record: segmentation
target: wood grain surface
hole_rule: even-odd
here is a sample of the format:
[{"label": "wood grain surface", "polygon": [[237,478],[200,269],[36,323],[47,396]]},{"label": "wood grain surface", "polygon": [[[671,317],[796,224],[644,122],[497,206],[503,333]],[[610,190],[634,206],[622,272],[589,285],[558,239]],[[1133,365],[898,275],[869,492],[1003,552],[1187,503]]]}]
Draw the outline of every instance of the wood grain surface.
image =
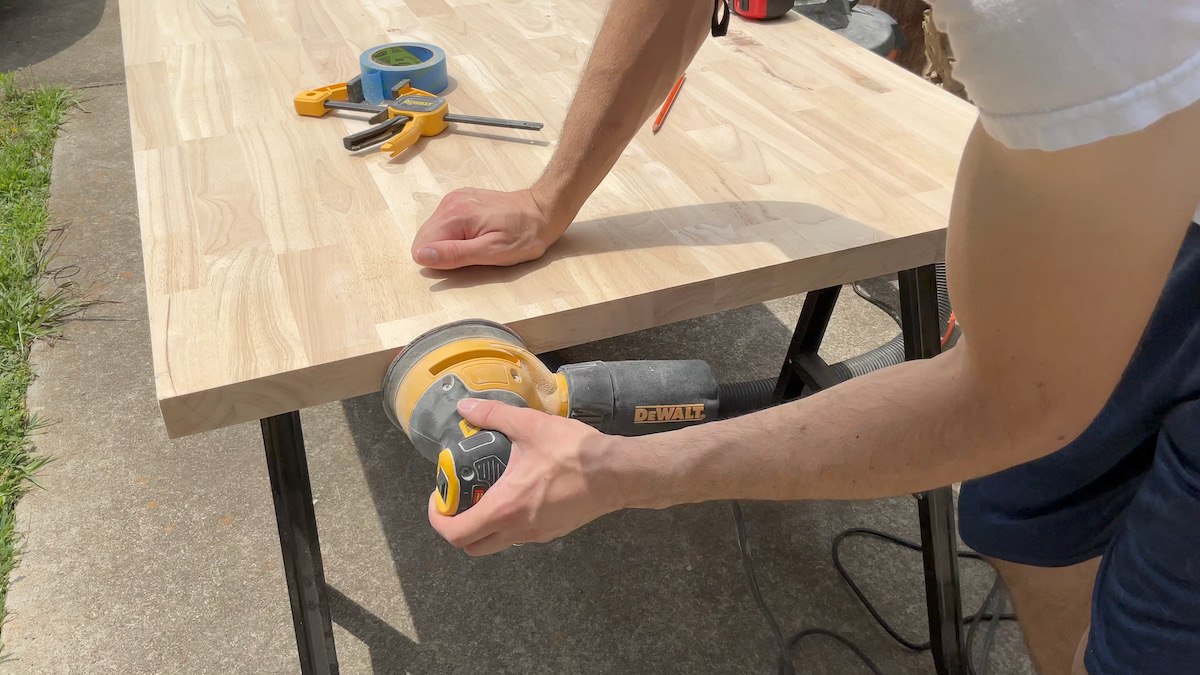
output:
[{"label": "wood grain surface", "polygon": [[[511,325],[535,351],[559,348],[940,260],[955,170],[975,113],[973,107],[803,18],[758,24],[733,17],[729,35],[705,43],[661,132],[651,135],[649,120],[560,243],[541,260],[513,268],[479,268],[446,273],[423,271],[408,256],[413,235],[447,191],[464,186],[509,190],[531,185],[549,161],[606,3],[574,0],[201,0],[190,2],[120,0],[157,392],[168,433],[176,437],[376,391],[388,362],[413,336],[448,321],[478,316]],[[347,80],[358,72],[358,55],[374,45],[403,40],[425,41],[445,48],[451,79],[446,95],[453,112],[542,121],[541,133],[462,126],[419,144],[396,160],[377,152],[347,153],[340,138],[366,124],[350,117],[305,118],[295,114],[291,100],[300,91]]]}]

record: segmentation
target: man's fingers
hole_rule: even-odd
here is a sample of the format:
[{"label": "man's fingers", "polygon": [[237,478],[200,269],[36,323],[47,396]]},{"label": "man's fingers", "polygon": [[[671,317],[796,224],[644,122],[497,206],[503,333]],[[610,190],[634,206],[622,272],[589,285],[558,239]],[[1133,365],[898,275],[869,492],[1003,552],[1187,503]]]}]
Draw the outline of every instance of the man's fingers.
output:
[{"label": "man's fingers", "polygon": [[487,494],[469,510],[454,516],[444,516],[436,509],[436,493],[431,493],[428,505],[428,514],[431,525],[447,542],[473,556],[486,555],[497,552],[518,543],[525,543],[517,540],[512,532],[501,530],[499,522],[488,509]]},{"label": "man's fingers", "polygon": [[[428,509],[430,523],[439,534],[455,547],[465,549],[477,543],[502,529],[501,518],[496,514],[489,490],[471,509],[454,516],[444,516],[437,511],[435,497],[431,494]],[[459,402],[459,411],[466,420],[477,427],[499,431],[515,442],[534,434],[544,414],[529,409],[510,406],[492,400],[465,399]]]},{"label": "man's fingers", "polygon": [[413,258],[416,263],[425,267],[433,267],[437,265],[439,258],[439,254],[436,248],[430,247],[422,247],[413,251]]},{"label": "man's fingers", "polygon": [[469,239],[433,241],[418,247],[414,255],[415,262],[429,268],[447,270],[476,265],[486,265],[493,264],[493,256],[492,237],[485,235]]},{"label": "man's fingers", "polygon": [[470,423],[476,427],[498,431],[515,443],[532,436],[535,432],[535,428],[540,424],[545,413],[536,412],[530,409],[511,406],[494,400],[472,399],[464,399],[458,402],[458,412]]},{"label": "man's fingers", "polygon": [[457,548],[465,548],[487,537],[495,532],[496,528],[492,520],[488,517],[486,507],[480,508],[486,499],[487,495],[470,509],[457,515],[451,516],[442,515],[436,508],[436,492],[430,495],[428,507],[428,515],[431,526],[448,542]]},{"label": "man's fingers", "polygon": [[498,532],[463,548],[464,552],[472,556],[481,556],[493,554],[510,548],[516,543],[524,543],[515,541],[513,533],[505,532]]}]

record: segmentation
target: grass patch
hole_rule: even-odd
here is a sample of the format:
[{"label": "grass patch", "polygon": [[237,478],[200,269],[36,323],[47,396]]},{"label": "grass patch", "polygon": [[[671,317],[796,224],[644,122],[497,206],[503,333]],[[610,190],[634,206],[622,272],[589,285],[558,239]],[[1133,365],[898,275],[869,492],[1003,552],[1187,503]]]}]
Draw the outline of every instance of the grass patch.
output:
[{"label": "grass patch", "polygon": [[34,377],[28,361],[33,340],[52,336],[64,320],[83,305],[70,288],[45,284],[51,256],[47,244],[50,216],[47,206],[51,173],[51,156],[55,137],[66,111],[76,102],[72,94],[61,88],[21,87],[12,73],[0,73],[0,623],[2,627],[9,575],[17,560],[19,539],[14,516],[15,503],[30,486],[33,475],[47,460],[33,453],[30,437],[39,424],[26,409],[26,390]]}]

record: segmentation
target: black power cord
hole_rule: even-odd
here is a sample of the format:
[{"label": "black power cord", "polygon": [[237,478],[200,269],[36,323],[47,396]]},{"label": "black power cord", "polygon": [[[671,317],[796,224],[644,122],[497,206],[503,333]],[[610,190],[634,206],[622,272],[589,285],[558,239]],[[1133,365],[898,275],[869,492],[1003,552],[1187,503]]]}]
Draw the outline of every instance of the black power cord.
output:
[{"label": "black power cord", "polygon": [[[835,639],[853,652],[873,675],[885,675],[858,645],[840,633],[822,628],[810,628],[799,632],[786,639],[774,615],[763,598],[757,579],[749,546],[747,531],[740,502],[730,501],[739,548],[748,587],[755,602],[771,629],[778,649],[778,671],[780,675],[795,675],[793,656],[801,640],[807,637],[817,635]],[[839,533],[833,540],[832,555],[835,568],[877,623],[898,643],[910,651],[919,652],[931,649],[931,642],[916,643],[903,637],[883,618],[842,565],[840,557],[840,545],[846,538],[856,536],[870,536],[915,551],[922,551],[920,545],[880,531],[863,528],[852,528]],[[982,651],[984,662],[981,672],[977,674],[969,657],[967,666],[971,675],[987,675],[989,657],[999,621],[1016,621],[1015,614],[1004,612],[1005,599],[1002,594],[1003,585],[998,575],[976,614],[965,619],[964,624],[971,624],[965,641],[969,656],[980,623],[986,620],[989,624]],[[967,551],[958,553],[960,558],[983,560],[978,554]]]}]

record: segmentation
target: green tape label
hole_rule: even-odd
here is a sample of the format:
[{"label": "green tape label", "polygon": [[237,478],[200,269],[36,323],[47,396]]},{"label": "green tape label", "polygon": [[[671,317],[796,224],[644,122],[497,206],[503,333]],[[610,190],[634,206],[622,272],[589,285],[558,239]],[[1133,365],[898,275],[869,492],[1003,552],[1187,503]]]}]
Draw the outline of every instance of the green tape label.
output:
[{"label": "green tape label", "polygon": [[422,63],[421,59],[406,48],[399,46],[392,46],[375,51],[371,56],[372,60],[382,65],[395,67],[412,66],[418,65]]}]

